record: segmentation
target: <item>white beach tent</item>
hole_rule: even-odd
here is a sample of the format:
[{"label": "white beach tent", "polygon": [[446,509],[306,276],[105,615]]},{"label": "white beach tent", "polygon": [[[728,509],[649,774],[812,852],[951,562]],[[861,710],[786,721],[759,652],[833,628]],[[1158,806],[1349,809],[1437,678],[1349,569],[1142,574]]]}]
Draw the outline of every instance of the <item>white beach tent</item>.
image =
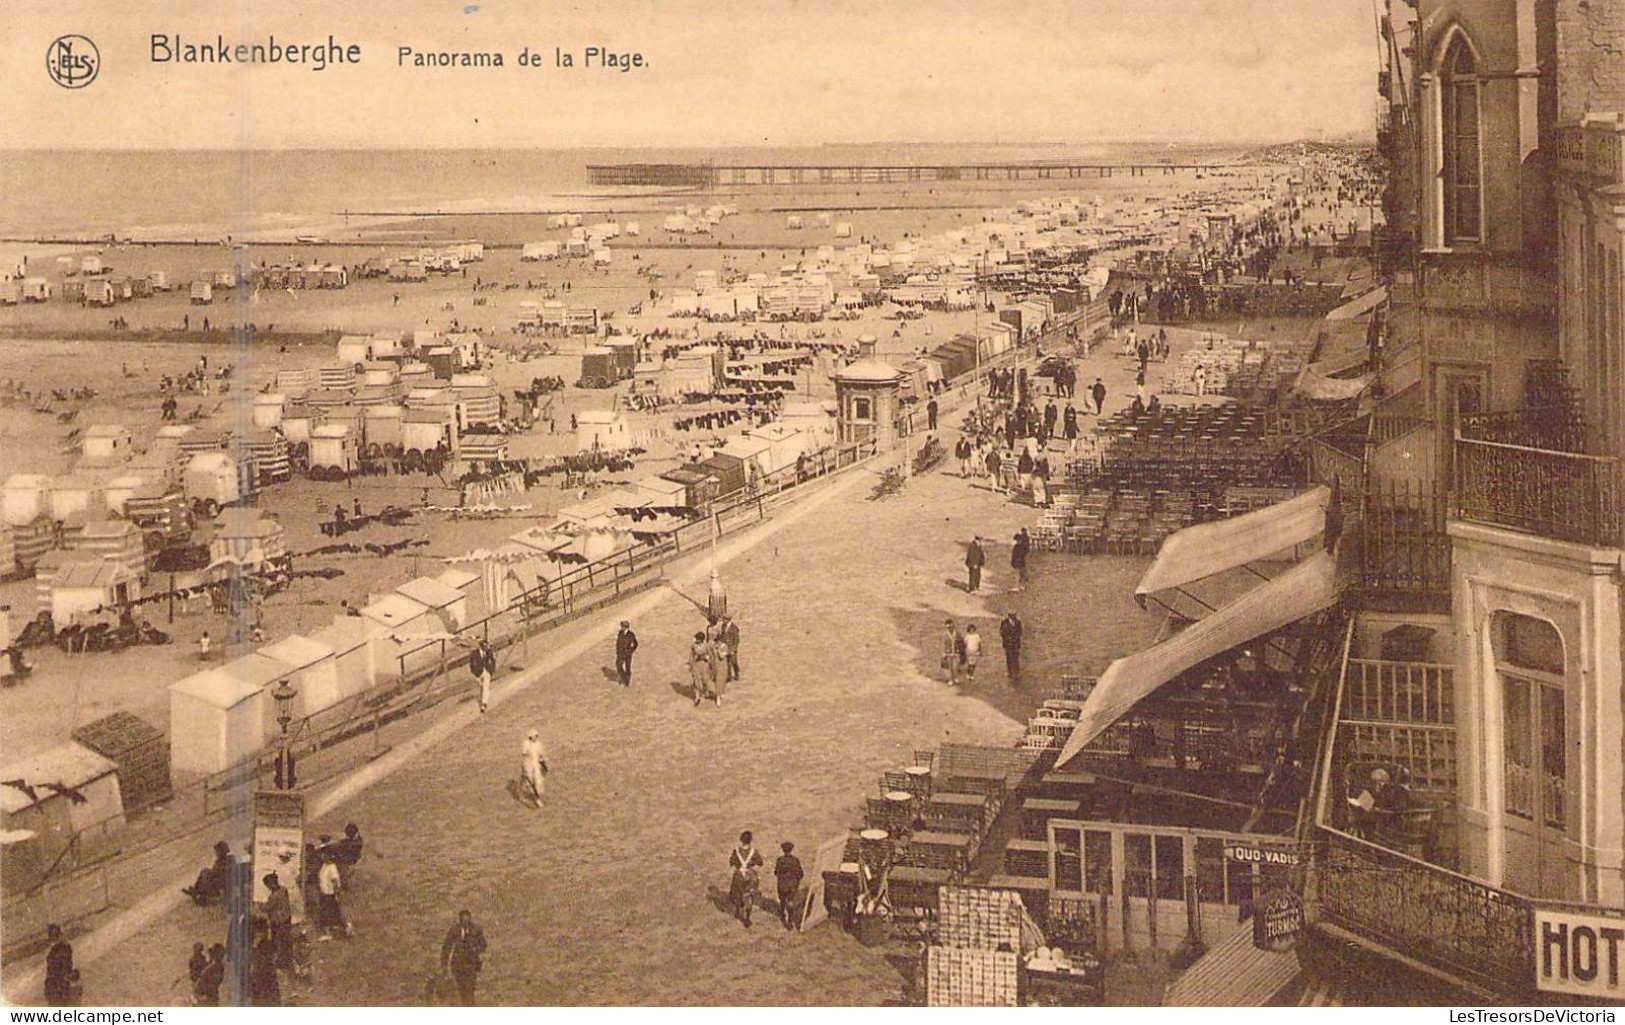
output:
[{"label": "white beach tent", "polygon": [[313,715],[335,705],[346,696],[339,683],[338,670],[334,649],[329,645],[306,636],[293,635],[258,649],[258,655],[281,667],[280,674],[299,692],[294,704],[295,714],[302,716]]},{"label": "white beach tent", "polygon": [[343,698],[352,697],[373,687],[377,681],[377,659],[375,644],[386,635],[387,631],[375,622],[360,616],[339,615],[328,625],[310,634],[309,639],[330,649],[333,653],[336,686]]},{"label": "white beach tent", "polygon": [[253,685],[215,668],[199,672],[170,686],[170,737],[172,770],[205,773],[221,772],[256,755],[264,745],[267,721],[274,721],[274,712],[266,708],[271,700],[263,687]]},{"label": "white beach tent", "polygon": [[397,587],[395,592],[421,604],[439,619],[446,631],[455,632],[467,622],[467,599],[464,592],[433,577],[419,577]]},{"label": "white beach tent", "polygon": [[[71,848],[77,832],[105,823],[114,828],[123,824],[122,793],[115,763],[77,743],[70,742],[5,764],[0,770],[0,778],[20,784],[0,788],[0,827],[7,835],[4,857],[0,857],[0,877],[8,894],[37,884],[48,872],[76,867],[79,853]],[[67,788],[84,800],[75,800],[60,788]]]},{"label": "white beach tent", "polygon": [[378,680],[392,680],[437,662],[440,655],[440,643],[425,643],[424,638],[442,636],[444,632],[441,617],[431,615],[428,607],[399,593],[373,597],[360,611],[363,617],[385,628],[386,632],[375,641]]}]

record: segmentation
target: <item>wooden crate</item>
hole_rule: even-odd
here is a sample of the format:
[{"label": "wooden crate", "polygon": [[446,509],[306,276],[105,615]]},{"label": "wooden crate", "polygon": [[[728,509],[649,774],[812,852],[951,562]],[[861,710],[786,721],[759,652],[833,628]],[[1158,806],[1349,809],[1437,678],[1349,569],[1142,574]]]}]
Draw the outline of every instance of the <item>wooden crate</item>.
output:
[{"label": "wooden crate", "polygon": [[1018,953],[933,946],[927,948],[925,956],[926,1004],[931,1007],[1018,1007]]},{"label": "wooden crate", "polygon": [[944,886],[939,895],[938,942],[943,946],[1016,951],[1021,949],[1022,923],[1025,912],[1020,894],[1010,889],[996,889],[974,886]]},{"label": "wooden crate", "polygon": [[72,732],[72,738],[78,743],[115,763],[118,772],[120,792],[125,812],[129,814],[168,799],[172,793],[170,774],[170,747],[167,737],[156,728],[128,712],[119,711],[78,728]]},{"label": "wooden crate", "polygon": [[1047,878],[1049,874],[1049,850],[1047,841],[1018,838],[1010,841],[1005,848],[1003,860],[1004,873],[1013,876]]}]

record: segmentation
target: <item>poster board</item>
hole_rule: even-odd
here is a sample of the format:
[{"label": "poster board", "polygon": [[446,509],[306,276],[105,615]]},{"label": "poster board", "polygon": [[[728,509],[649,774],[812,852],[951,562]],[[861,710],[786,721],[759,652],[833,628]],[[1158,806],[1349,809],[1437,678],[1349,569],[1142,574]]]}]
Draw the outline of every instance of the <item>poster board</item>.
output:
[{"label": "poster board", "polygon": [[262,905],[270,895],[264,881],[264,875],[274,872],[283,888],[288,889],[295,923],[305,918],[303,901],[305,808],[303,794],[287,791],[258,791],[254,796],[253,869],[253,903]]},{"label": "poster board", "polygon": [[819,845],[810,873],[806,875],[802,898],[803,904],[799,918],[801,931],[807,931],[825,921],[828,915],[824,900],[824,872],[838,871],[842,862],[847,839],[847,834],[843,833]]}]

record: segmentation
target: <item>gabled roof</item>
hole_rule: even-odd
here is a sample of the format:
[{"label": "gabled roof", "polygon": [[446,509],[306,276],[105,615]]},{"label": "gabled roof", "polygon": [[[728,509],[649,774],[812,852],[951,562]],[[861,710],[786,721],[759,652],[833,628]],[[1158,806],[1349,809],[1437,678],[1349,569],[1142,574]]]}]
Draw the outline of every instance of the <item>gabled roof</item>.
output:
[{"label": "gabled roof", "polygon": [[169,689],[171,693],[177,693],[195,698],[221,710],[229,710],[263,691],[263,686],[253,685],[215,668],[201,671],[172,684]]},{"label": "gabled roof", "polygon": [[443,608],[455,603],[465,597],[461,591],[432,577],[420,577],[398,586],[395,591],[431,609]]},{"label": "gabled roof", "polygon": [[398,627],[421,617],[429,611],[427,606],[402,594],[394,593],[381,596],[362,608],[361,612],[364,617],[391,627]]},{"label": "gabled roof", "polygon": [[37,800],[31,800],[25,792],[15,787],[0,787],[0,810],[7,814],[14,814],[55,796],[56,792],[41,785],[51,783],[77,788],[117,771],[117,764],[76,742],[68,742],[9,763],[0,768],[0,779],[19,780],[36,788]]},{"label": "gabled roof", "polygon": [[336,654],[332,646],[309,637],[300,635],[293,635],[260,648],[257,654],[295,669],[304,669]]},{"label": "gabled roof", "polygon": [[452,567],[448,567],[433,578],[450,587],[460,590],[477,582],[481,578],[478,574],[465,570]]}]

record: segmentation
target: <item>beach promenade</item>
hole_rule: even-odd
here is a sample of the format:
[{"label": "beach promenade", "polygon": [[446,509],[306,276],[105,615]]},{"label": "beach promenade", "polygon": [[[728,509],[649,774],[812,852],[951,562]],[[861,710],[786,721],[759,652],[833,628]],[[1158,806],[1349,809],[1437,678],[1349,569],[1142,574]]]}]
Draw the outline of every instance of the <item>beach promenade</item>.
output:
[{"label": "beach promenade", "polygon": [[[830,927],[787,936],[765,914],[748,933],[720,908],[729,845],[740,829],[752,827],[766,850],[792,838],[809,861],[818,844],[850,827],[880,773],[943,741],[1013,744],[1027,715],[1062,672],[1091,671],[1150,640],[1157,622],[1130,597],[1144,560],[1128,557],[1039,557],[1029,591],[1006,595],[1008,538],[1035,514],[941,471],[911,480],[899,497],[869,502],[871,475],[862,470],[719,546],[721,569],[741,631],[743,676],[721,707],[695,707],[676,688],[686,677],[686,639],[701,623],[695,607],[668,587],[550,635],[498,682],[499,703],[483,718],[468,703],[363,772],[370,787],[341,783],[338,795],[316,794],[312,835],[359,822],[369,845],[345,908],[357,931],[351,941],[316,944],[313,982],[289,989],[299,1003],[412,1003],[419,1000],[445,929],[460,906],[472,910],[492,942],[481,1000],[580,1003],[883,1003],[904,997],[904,975],[893,961]],[[221,913],[173,902],[86,965],[87,1001],[150,1004],[183,999],[184,958],[194,941],[214,942],[224,932]],[[994,650],[974,685],[952,691],[935,676],[941,620],[976,621],[989,638],[1007,607],[1029,623],[1028,670],[1022,686],[1010,687]],[[532,813],[507,795],[523,734],[540,728],[554,769],[546,808]],[[613,623],[630,616],[643,641],[633,688],[624,691],[611,681]],[[983,594],[963,592],[962,544],[973,533],[994,539]],[[1079,372],[1107,374],[1111,408],[1127,399],[1126,364],[1098,349]],[[708,564],[702,559],[674,576],[675,589],[700,597]],[[198,837],[199,861],[212,837]]]}]

